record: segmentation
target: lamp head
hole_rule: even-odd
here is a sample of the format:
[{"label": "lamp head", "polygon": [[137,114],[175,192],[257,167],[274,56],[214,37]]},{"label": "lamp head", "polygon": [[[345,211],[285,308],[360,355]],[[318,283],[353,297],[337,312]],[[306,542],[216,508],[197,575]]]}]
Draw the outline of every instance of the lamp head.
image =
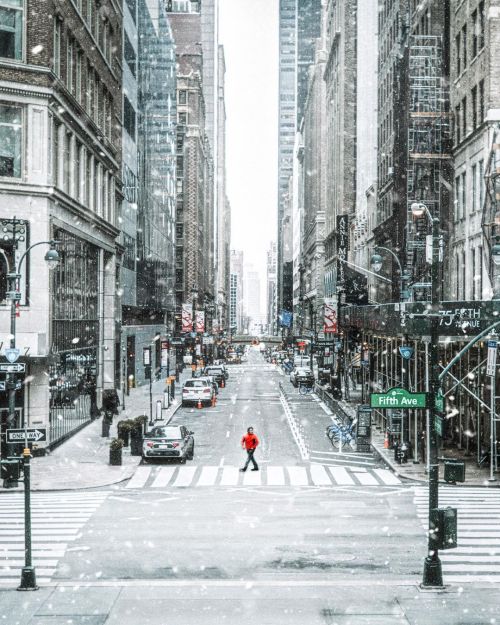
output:
[{"label": "lamp head", "polygon": [[373,254],[371,258],[371,266],[374,272],[378,273],[381,270],[383,262],[382,258],[380,254]]},{"label": "lamp head", "polygon": [[414,218],[420,218],[424,215],[426,210],[426,206],[424,204],[420,203],[412,203],[411,206],[411,211]]},{"label": "lamp head", "polygon": [[60,258],[58,253],[56,249],[52,247],[46,252],[44,259],[46,262],[48,266],[49,270],[55,269],[58,266]]}]

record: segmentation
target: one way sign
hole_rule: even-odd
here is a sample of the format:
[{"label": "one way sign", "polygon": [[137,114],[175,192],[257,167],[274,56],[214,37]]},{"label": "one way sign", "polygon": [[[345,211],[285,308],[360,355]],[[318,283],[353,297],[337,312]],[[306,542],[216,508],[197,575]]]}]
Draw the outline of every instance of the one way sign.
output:
[{"label": "one way sign", "polygon": [[24,429],[9,429],[6,431],[7,437],[7,443],[20,443],[24,442],[25,438],[25,432],[27,432],[27,438],[28,442],[42,442],[47,440],[46,433],[46,428],[30,428],[25,431]]}]

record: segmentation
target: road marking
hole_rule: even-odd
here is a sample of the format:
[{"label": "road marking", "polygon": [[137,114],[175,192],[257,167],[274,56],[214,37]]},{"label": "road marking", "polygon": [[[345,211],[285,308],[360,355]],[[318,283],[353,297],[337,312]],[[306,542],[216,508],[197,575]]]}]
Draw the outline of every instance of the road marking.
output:
[{"label": "road marking", "polygon": [[223,456],[220,461],[218,466],[220,467],[218,468],[222,468],[224,466],[224,462],[225,458]]},{"label": "road marking", "polygon": [[151,486],[154,488],[165,487],[170,481],[177,467],[171,466],[173,467],[161,467],[157,474],[155,479]]},{"label": "road marking", "polygon": [[184,467],[178,471],[176,479],[173,484],[173,486],[180,487],[184,487],[190,485],[192,481],[197,468],[198,467]]},{"label": "road marking", "polygon": [[126,486],[127,489],[135,488],[139,488],[143,487],[146,483],[148,479],[151,472],[151,467],[137,467],[136,471],[131,479]]},{"label": "road marking", "polygon": [[239,477],[239,472],[237,467],[229,466],[224,466],[223,471],[220,483],[221,486],[237,486]]},{"label": "road marking", "polygon": [[325,467],[321,465],[311,465],[310,470],[312,480],[314,484],[318,486],[329,485],[331,484],[331,480],[329,476]]},{"label": "road marking", "polygon": [[335,482],[339,485],[354,485],[354,481],[345,469],[341,467],[329,467],[328,470],[332,475]]},{"label": "road marking", "polygon": [[290,484],[293,486],[304,486],[309,484],[307,474],[305,467],[286,467],[290,478]]},{"label": "road marking", "polygon": [[229,438],[230,436],[230,432],[228,429],[226,433],[226,438]]},{"label": "road marking", "polygon": [[401,480],[390,471],[386,469],[373,469],[374,473],[380,477],[384,484],[393,485],[400,484]]},{"label": "road marking", "polygon": [[267,486],[285,486],[285,479],[284,468],[280,466],[267,466]]},{"label": "road marking", "polygon": [[201,474],[197,481],[196,486],[210,486],[215,485],[218,475],[219,467],[215,466],[203,466],[202,469]]},{"label": "road marking", "polygon": [[246,486],[261,486],[261,474],[260,470],[258,471],[252,471],[249,468],[244,474],[243,484]]},{"label": "road marking", "polygon": [[355,476],[362,485],[371,485],[378,484],[378,483],[376,479],[371,473],[359,473],[358,472],[354,473]]}]

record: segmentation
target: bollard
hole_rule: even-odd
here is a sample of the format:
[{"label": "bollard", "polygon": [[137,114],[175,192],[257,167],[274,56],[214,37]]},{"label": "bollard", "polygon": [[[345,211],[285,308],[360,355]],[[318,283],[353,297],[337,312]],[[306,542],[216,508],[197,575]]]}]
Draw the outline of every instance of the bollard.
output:
[{"label": "bollard", "polygon": [[156,402],[156,415],[155,420],[162,420],[162,402],[159,398]]},{"label": "bollard", "polygon": [[163,397],[163,407],[164,409],[168,409],[170,404],[169,400],[169,396],[168,387],[164,390]]}]

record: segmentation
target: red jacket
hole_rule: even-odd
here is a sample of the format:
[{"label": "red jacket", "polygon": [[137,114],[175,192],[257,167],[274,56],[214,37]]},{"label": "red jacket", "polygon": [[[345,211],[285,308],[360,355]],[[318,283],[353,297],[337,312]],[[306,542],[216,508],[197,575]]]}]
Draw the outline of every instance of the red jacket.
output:
[{"label": "red jacket", "polygon": [[248,433],[243,436],[241,441],[242,447],[243,447],[248,450],[252,449],[256,449],[259,444],[259,440],[258,437],[254,434],[250,434]]}]

